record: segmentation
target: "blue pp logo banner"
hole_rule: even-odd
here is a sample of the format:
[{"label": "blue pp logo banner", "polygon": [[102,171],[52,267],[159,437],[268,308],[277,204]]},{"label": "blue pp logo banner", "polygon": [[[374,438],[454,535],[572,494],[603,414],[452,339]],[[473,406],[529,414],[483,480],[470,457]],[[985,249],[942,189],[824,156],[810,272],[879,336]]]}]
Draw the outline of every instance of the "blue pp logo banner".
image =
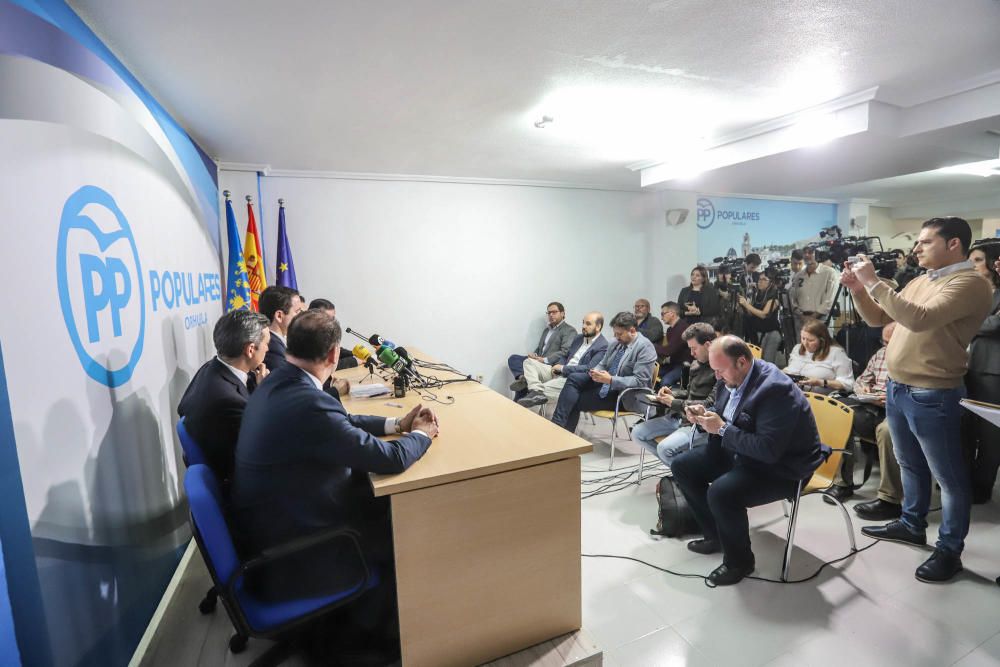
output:
[{"label": "blue pp logo banner", "polygon": [[[118,387],[129,380],[142,354],[146,320],[145,293],[138,251],[130,225],[110,194],[94,185],[80,188],[67,199],[62,211],[56,256],[58,289],[64,321],[77,355],[87,375],[108,387]],[[100,218],[116,221],[112,229],[102,229],[90,216],[83,213],[86,207],[103,209],[111,214]]]},{"label": "blue pp logo banner", "polygon": [[710,199],[702,197],[697,199],[696,206],[696,222],[698,227],[702,229],[708,229],[714,223],[716,215],[716,210],[714,204]]}]

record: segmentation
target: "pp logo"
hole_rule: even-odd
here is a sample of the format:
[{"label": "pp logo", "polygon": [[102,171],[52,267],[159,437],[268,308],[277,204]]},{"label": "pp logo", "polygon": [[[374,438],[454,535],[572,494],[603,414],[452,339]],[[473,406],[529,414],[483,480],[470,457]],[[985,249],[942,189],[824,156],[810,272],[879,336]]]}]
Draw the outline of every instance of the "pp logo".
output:
[{"label": "pp logo", "polygon": [[63,208],[60,225],[56,258],[58,287],[63,317],[77,355],[86,373],[93,379],[109,387],[117,387],[129,380],[142,353],[145,323],[144,289],[137,248],[128,221],[109,193],[89,184],[81,188],[68,198]]},{"label": "pp logo", "polygon": [[702,229],[707,229],[713,224],[716,216],[716,211],[713,202],[707,198],[699,198],[696,203],[696,218],[697,226]]}]

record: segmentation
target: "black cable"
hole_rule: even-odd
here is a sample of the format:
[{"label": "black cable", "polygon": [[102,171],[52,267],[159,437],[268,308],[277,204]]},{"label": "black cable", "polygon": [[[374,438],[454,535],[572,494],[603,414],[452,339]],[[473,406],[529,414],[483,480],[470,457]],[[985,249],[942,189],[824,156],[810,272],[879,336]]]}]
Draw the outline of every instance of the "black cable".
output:
[{"label": "black cable", "polygon": [[[868,545],[834,560],[823,562],[814,573],[802,579],[785,581],[752,575],[748,575],[744,578],[770,583],[785,584],[800,584],[816,578],[826,567],[840,562],[869,549],[877,544],[882,540],[875,540]],[[622,555],[608,554],[590,554],[582,553],[581,557],[598,558],[607,558],[633,561],[668,574],[684,578],[701,578],[707,587],[716,589],[716,585],[710,582],[708,576],[691,573],[682,573],[673,571],[634,557]]]}]

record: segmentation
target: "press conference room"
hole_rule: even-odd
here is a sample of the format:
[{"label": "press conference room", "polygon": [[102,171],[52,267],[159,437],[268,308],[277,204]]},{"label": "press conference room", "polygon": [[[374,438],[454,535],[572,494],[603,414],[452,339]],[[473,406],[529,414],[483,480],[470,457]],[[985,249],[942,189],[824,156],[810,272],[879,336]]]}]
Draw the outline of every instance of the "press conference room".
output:
[{"label": "press conference room", "polygon": [[0,0],[0,202],[10,278],[0,345],[0,664],[47,667],[304,666],[525,667],[701,665],[1000,665],[1000,50],[997,0],[570,2],[207,3],[106,0]]}]

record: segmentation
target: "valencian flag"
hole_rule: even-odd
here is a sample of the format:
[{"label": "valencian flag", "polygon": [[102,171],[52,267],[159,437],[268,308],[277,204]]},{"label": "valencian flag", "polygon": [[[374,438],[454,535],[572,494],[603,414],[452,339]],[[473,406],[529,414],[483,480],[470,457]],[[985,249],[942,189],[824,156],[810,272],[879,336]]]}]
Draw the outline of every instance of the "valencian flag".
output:
[{"label": "valencian flag", "polygon": [[234,212],[230,198],[230,193],[227,189],[224,193],[226,204],[227,233],[229,253],[227,271],[226,294],[226,312],[242,309],[250,309],[250,298],[249,283],[244,262],[239,233]]},{"label": "valencian flag", "polygon": [[265,277],[260,239],[254,215],[251,195],[247,195],[248,222],[244,247],[244,261],[249,282],[251,303],[252,310],[257,311],[259,295],[267,286]]},{"label": "valencian flag", "polygon": [[298,290],[294,264],[286,230],[284,200],[279,198],[278,235],[278,242],[276,258],[277,267],[276,272],[276,284]]}]

